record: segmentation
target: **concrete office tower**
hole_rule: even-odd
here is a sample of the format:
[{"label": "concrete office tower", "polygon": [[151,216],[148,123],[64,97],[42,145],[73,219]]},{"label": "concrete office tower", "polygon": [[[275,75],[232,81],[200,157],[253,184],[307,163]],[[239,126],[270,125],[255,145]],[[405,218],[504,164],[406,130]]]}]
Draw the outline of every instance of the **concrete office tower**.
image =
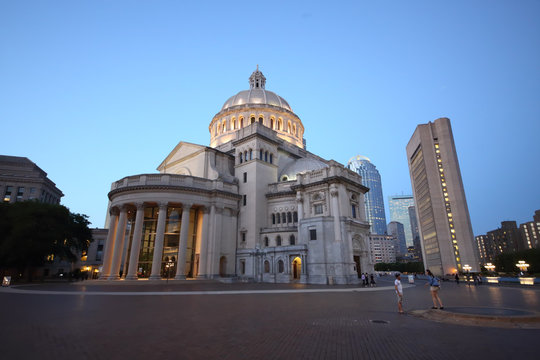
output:
[{"label": "concrete office tower", "polygon": [[365,196],[365,208],[368,221],[371,227],[371,233],[376,234],[386,234],[387,230],[386,225],[386,220],[382,188],[381,177],[375,165],[371,163],[369,158],[359,155],[349,159],[347,167],[362,176],[362,184],[370,189],[368,193]]},{"label": "concrete office tower", "polygon": [[416,210],[421,239],[423,257],[425,267],[430,269],[436,275],[450,274],[463,270],[463,265],[470,265],[472,273],[479,271],[479,263],[466,200],[453,136],[449,119],[441,118],[426,124],[418,125],[406,148],[414,198],[417,205]]},{"label": "concrete office tower", "polygon": [[399,255],[403,255],[407,254],[407,247],[405,237],[404,227],[402,223],[394,221],[392,221],[387,226],[389,234],[395,237],[396,241],[396,253]]},{"label": "concrete office tower", "polygon": [[400,222],[404,227],[406,242],[406,246],[413,246],[413,239],[408,208],[415,205],[413,195],[395,195],[388,197],[389,205],[390,216],[390,220],[393,221]]},{"label": "concrete office tower", "polygon": [[422,254],[420,241],[420,237],[417,218],[416,214],[416,210],[415,206],[410,206],[408,209],[409,213],[409,217],[411,226],[411,230],[413,239],[414,255],[417,258],[421,261],[423,261],[422,258]]},{"label": "concrete office tower", "polygon": [[520,224],[520,229],[522,238],[524,242],[525,248],[529,249],[532,248],[540,248],[540,210],[536,210],[532,221]]}]

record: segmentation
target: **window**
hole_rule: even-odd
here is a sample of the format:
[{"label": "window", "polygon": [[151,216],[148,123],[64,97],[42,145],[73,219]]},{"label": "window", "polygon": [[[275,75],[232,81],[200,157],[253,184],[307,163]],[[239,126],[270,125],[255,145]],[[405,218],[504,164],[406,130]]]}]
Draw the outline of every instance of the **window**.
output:
[{"label": "window", "polygon": [[247,195],[243,195],[243,206],[246,206],[247,200]]},{"label": "window", "polygon": [[246,268],[245,260],[241,260],[240,263],[240,268],[241,274],[245,274]]},{"label": "window", "polygon": [[18,187],[17,196],[17,201],[18,201],[22,200],[24,193],[25,188],[23,187]]},{"label": "window", "polygon": [[273,118],[271,118],[270,125],[271,128],[274,129],[274,125],[275,119]]},{"label": "window", "polygon": [[292,233],[289,238],[289,241],[290,245],[295,245],[295,237]]},{"label": "window", "polygon": [[292,223],[292,216],[291,212],[288,212],[287,215],[287,223]]},{"label": "window", "polygon": [[243,182],[246,183],[247,181],[247,172],[244,172],[243,175]]},{"label": "window", "polygon": [[260,149],[259,158],[261,160],[263,160],[263,151],[264,150]]},{"label": "window", "polygon": [[265,260],[264,265],[264,271],[265,273],[269,273],[270,271],[270,264],[268,260]]},{"label": "window", "polygon": [[315,214],[322,214],[323,212],[323,205],[321,204],[317,204],[314,206],[314,210]]},{"label": "window", "polygon": [[299,222],[298,221],[298,213],[295,211],[293,214],[293,218],[295,223]]},{"label": "window", "polygon": [[288,181],[288,176],[284,175],[281,180],[282,181]]},{"label": "window", "polygon": [[283,273],[284,271],[284,264],[282,260],[279,260],[278,263],[278,271],[279,273]]},{"label": "window", "polygon": [[262,125],[263,121],[263,117],[262,116],[258,118],[258,123],[259,121]]},{"label": "window", "polygon": [[310,240],[317,240],[317,234],[316,229],[312,229],[308,230],[310,231]]},{"label": "window", "polygon": [[248,153],[246,150],[244,153],[244,159],[247,163],[248,159]]},{"label": "window", "polygon": [[265,237],[264,240],[264,246],[267,247],[269,246],[269,241],[268,237]]},{"label": "window", "polygon": [[246,232],[242,232],[241,235],[242,242],[246,242]]},{"label": "window", "polygon": [[275,224],[276,222],[276,218],[274,212],[272,215],[272,224]]},{"label": "window", "polygon": [[243,155],[241,152],[239,155],[239,162],[242,163],[243,161]]},{"label": "window", "polygon": [[280,224],[281,223],[280,219],[281,219],[279,212],[278,214],[276,214],[277,219],[277,223]]},{"label": "window", "polygon": [[267,162],[268,160],[268,152],[265,152],[264,161]]},{"label": "window", "polygon": [[352,207],[352,217],[354,218],[358,217],[356,215],[356,205],[353,204]]},{"label": "window", "polygon": [[286,223],[286,214],[284,213],[280,214],[283,216],[281,216],[282,218],[282,223]]},{"label": "window", "polygon": [[252,160],[253,158],[253,152],[251,148],[249,151],[249,160]]},{"label": "window", "polygon": [[6,202],[10,202],[11,198],[11,195],[13,191],[13,187],[11,186],[7,186],[6,189],[3,201]]},{"label": "window", "polygon": [[253,124],[255,121],[255,117],[251,117],[250,122],[250,124]]},{"label": "window", "polygon": [[276,246],[280,246],[282,245],[282,241],[281,236],[278,235],[276,238]]},{"label": "window", "polygon": [[269,156],[269,161],[272,165],[273,161],[273,156],[271,153]]},{"label": "window", "polygon": [[243,126],[243,118],[240,118],[239,121],[239,127],[242,128]]}]

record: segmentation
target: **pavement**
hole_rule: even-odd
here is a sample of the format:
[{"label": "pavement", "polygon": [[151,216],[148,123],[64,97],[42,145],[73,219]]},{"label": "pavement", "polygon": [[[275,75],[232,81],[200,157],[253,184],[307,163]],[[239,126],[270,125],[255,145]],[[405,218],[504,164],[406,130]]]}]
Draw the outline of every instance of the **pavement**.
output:
[{"label": "pavement", "polygon": [[493,321],[481,324],[465,320],[458,316],[514,318],[519,316],[537,318],[540,307],[540,289],[536,287],[469,286],[443,282],[440,292],[445,310],[430,310],[432,303],[428,288],[422,280],[411,286],[404,281],[404,315],[398,315],[392,277],[382,277],[375,288],[363,288],[355,286],[324,286],[291,284],[221,283],[213,281],[91,282],[19,285],[0,289],[0,359],[305,359],[506,359],[510,358],[537,359],[540,330],[534,326],[499,326],[503,321]]}]

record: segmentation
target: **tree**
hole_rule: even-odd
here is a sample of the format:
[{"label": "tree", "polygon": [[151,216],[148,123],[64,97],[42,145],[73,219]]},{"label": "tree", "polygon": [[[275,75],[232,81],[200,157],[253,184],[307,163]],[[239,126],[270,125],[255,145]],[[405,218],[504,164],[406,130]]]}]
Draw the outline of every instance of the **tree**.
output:
[{"label": "tree", "polygon": [[86,215],[72,213],[63,205],[46,204],[35,201],[26,201],[12,204],[1,204],[0,209],[0,269],[16,268],[20,271],[34,267],[42,266],[50,255],[60,259],[75,262],[81,251],[87,250],[89,244],[92,239],[92,235]]}]

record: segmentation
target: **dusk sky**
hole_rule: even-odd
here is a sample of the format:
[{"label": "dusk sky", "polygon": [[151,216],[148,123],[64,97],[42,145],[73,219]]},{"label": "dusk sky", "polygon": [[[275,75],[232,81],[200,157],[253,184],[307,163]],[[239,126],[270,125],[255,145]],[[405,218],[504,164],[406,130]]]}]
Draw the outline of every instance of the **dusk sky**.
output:
[{"label": "dusk sky", "polygon": [[266,88],[285,98],[304,124],[308,150],[324,158],[344,163],[357,154],[369,157],[381,173],[384,196],[412,193],[405,148],[417,125],[443,117],[450,117],[475,236],[498,227],[503,220],[530,221],[540,202],[540,0],[521,1],[299,1],[245,2],[117,1],[4,1],[0,3],[0,120],[3,131],[0,154],[27,157],[43,169],[65,194],[61,202],[74,212],[88,214],[93,227],[103,227],[111,183],[131,174],[152,173],[179,141],[209,145],[208,124],[229,97],[249,87],[248,78],[258,64],[267,79]]}]

